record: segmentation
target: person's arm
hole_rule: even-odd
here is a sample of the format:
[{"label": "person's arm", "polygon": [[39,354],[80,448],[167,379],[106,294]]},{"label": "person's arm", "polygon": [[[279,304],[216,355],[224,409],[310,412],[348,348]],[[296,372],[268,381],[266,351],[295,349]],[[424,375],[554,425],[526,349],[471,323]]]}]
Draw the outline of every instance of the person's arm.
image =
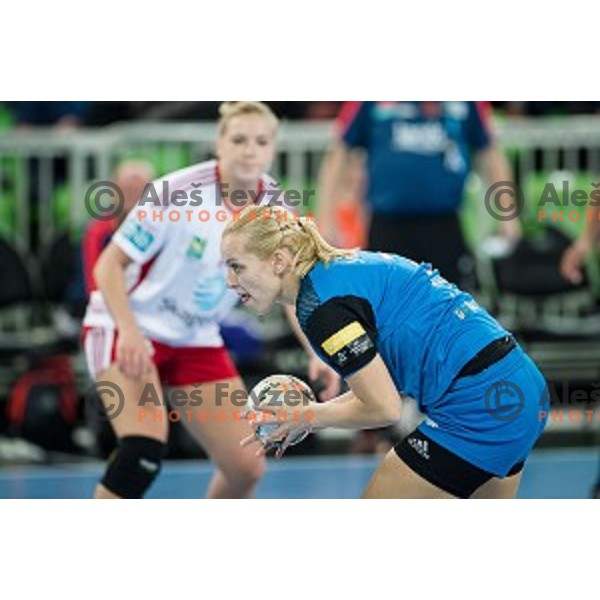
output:
[{"label": "person's arm", "polygon": [[347,380],[351,391],[336,398],[327,403],[309,407],[313,413],[313,417],[311,421],[312,427],[317,429],[331,427],[346,429],[367,429],[384,427],[394,424],[400,419],[402,403],[400,395],[382,359],[378,354],[369,364]]},{"label": "person's arm", "polygon": [[560,268],[561,273],[565,279],[576,285],[582,282],[583,276],[582,270],[586,256],[592,249],[600,244],[600,205],[589,208],[589,219],[586,219],[586,224],[578,240],[567,249],[564,254],[561,261]]},{"label": "person's arm", "polygon": [[[477,159],[481,173],[486,181],[486,185],[490,187],[499,182],[514,182],[512,171],[508,162],[501,148],[496,143],[493,143],[478,152]],[[500,227],[503,234],[509,238],[515,239],[521,236],[521,226],[517,215],[513,219],[500,221]],[[511,208],[516,206],[517,199],[514,194],[506,193],[498,197],[498,202],[502,207],[507,209],[507,214],[511,214]],[[508,192],[514,192],[514,188],[511,184],[506,186]]]},{"label": "person's arm", "polygon": [[317,212],[317,221],[321,233],[326,240],[334,245],[339,242],[336,227],[336,206],[341,197],[343,184],[350,161],[352,152],[343,142],[335,142],[328,151],[323,160],[319,174]]},{"label": "person's arm", "polygon": [[319,398],[323,401],[327,401],[334,397],[339,391],[341,379],[337,373],[323,361],[320,359],[312,347],[309,341],[302,331],[297,319],[293,306],[284,306],[284,311],[288,319],[291,328],[300,344],[304,349],[308,357],[308,376],[311,381],[315,381],[320,380],[325,387],[319,394]]},{"label": "person's arm", "polygon": [[[326,240],[335,245],[339,243],[336,228],[336,204],[345,193],[348,169],[352,168],[353,158],[359,151],[368,149],[369,118],[370,110],[366,102],[344,102],[334,125],[333,136],[334,140],[322,163],[319,175],[317,205],[317,219],[321,233]],[[354,162],[354,168],[360,163]]]},{"label": "person's arm", "polygon": [[125,271],[127,267],[133,261],[119,247],[111,243],[101,255],[93,270],[94,279],[115,322],[116,328],[120,331],[137,328],[135,318],[130,308],[126,286]]},{"label": "person's arm", "polygon": [[[495,185],[493,196],[496,210],[504,210],[507,217],[513,217],[506,220],[500,220],[500,228],[503,235],[513,240],[521,237],[521,228],[518,218],[516,189],[511,168],[508,161],[497,140],[497,136],[493,122],[493,114],[491,102],[467,102],[468,112],[465,132],[469,146],[475,152],[475,160],[489,190]],[[505,182],[504,186],[499,184]]]},{"label": "person's arm", "polygon": [[147,264],[163,247],[171,231],[169,221],[156,221],[143,218],[145,212],[142,207],[136,207],[130,212],[121,226],[115,233],[111,242],[99,259],[94,269],[94,278],[118,329],[116,357],[119,368],[126,376],[138,379],[152,367],[150,357],[151,347],[140,331],[129,303],[125,274],[125,269],[132,262],[142,265]]},{"label": "person's arm", "polygon": [[111,243],[102,254],[98,260],[93,271],[94,278],[115,323],[118,334],[116,353],[117,364],[122,372],[128,377],[138,379],[150,371],[152,365],[148,345],[136,322],[135,317],[130,307],[126,285],[125,270],[132,261],[117,245]]}]

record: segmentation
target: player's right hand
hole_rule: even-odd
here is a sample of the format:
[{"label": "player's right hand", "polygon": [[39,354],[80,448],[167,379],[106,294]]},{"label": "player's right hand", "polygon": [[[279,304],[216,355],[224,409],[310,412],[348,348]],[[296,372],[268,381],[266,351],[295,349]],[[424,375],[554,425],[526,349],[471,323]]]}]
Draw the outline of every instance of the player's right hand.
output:
[{"label": "player's right hand", "polygon": [[566,250],[561,260],[560,269],[561,275],[568,281],[575,285],[579,284],[583,279],[582,269],[587,254],[589,250],[589,245],[583,240],[578,240]]},{"label": "player's right hand", "polygon": [[137,380],[151,372],[153,364],[151,358],[151,346],[138,329],[131,329],[129,330],[120,330],[116,348],[116,358],[117,364],[120,370],[126,377]]}]

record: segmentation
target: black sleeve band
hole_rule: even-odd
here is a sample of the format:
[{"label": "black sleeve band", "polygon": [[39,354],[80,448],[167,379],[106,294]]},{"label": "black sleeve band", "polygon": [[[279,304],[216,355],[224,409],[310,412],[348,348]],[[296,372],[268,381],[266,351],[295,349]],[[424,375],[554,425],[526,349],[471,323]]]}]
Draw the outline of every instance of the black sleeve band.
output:
[{"label": "black sleeve band", "polygon": [[364,367],[373,360],[377,353],[376,345],[377,331],[374,313],[370,304],[366,299],[353,296],[332,298],[314,310],[307,322],[305,332],[310,342],[321,357],[335,370],[343,377],[347,377]]}]

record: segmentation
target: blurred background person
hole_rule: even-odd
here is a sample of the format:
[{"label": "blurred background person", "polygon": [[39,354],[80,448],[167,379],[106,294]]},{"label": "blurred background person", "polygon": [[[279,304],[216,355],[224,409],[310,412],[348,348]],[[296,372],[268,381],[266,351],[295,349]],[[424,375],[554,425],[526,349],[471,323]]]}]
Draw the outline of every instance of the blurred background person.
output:
[{"label": "blurred background person", "polygon": [[145,187],[153,181],[155,177],[154,169],[149,162],[138,160],[131,160],[122,163],[115,169],[114,182],[122,191],[124,203],[123,208],[120,213],[110,220],[91,219],[85,231],[82,242],[82,255],[86,294],[87,298],[96,287],[93,280],[93,269],[98,259],[111,240],[113,235],[120,226],[129,212],[134,208],[141,197]]},{"label": "blurred background person", "polygon": [[[365,198],[370,219],[367,241],[368,250],[398,253],[418,261],[430,262],[451,282],[461,284],[460,260],[468,254],[459,218],[466,180],[476,162],[487,182],[512,181],[511,170],[492,133],[489,103],[465,102],[346,102],[335,123],[335,139],[322,165],[317,209],[321,229],[331,241],[336,242],[335,213],[343,178],[352,161],[352,155],[361,152],[366,176]],[[501,222],[502,234],[516,239],[521,234],[516,220]]]},{"label": "blurred background person", "polygon": [[[367,249],[399,254],[420,262],[430,262],[448,281],[468,288],[473,263],[462,231],[459,214],[462,205],[466,181],[475,163],[489,185],[499,181],[512,181],[511,169],[492,133],[491,104],[484,102],[384,102],[345,102],[334,125],[334,139],[321,167],[317,214],[323,236],[334,244],[340,244],[337,210],[344,179],[357,154],[362,153],[366,182],[365,199],[369,216]],[[375,447],[382,432],[361,432],[355,451],[370,451]],[[520,236],[518,220],[501,221],[502,234],[514,240]]]}]

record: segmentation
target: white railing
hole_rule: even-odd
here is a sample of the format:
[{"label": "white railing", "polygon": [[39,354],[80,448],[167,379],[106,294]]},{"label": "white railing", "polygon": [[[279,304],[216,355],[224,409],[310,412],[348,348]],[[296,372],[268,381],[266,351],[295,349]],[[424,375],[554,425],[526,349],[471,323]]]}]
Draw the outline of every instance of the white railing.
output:
[{"label": "white railing", "polygon": [[[137,123],[109,127],[98,130],[76,130],[68,133],[43,130],[7,133],[0,135],[0,224],[23,250],[30,250],[32,213],[37,204],[37,237],[41,242],[52,238],[57,227],[56,190],[60,187],[67,206],[69,225],[77,229],[88,219],[83,200],[87,187],[92,180],[109,179],[114,165],[127,156],[161,153],[161,171],[167,172],[184,166],[181,160],[192,162],[203,160],[212,155],[217,126],[209,124],[173,124]],[[498,124],[501,142],[508,151],[517,175],[520,179],[533,172],[549,173],[559,170],[600,174],[600,117],[574,117],[557,119],[513,119]],[[280,134],[279,151],[274,169],[275,175],[282,178],[289,187],[300,188],[315,184],[321,158],[330,143],[330,123],[285,123]],[[480,205],[479,220],[488,218]]]}]

